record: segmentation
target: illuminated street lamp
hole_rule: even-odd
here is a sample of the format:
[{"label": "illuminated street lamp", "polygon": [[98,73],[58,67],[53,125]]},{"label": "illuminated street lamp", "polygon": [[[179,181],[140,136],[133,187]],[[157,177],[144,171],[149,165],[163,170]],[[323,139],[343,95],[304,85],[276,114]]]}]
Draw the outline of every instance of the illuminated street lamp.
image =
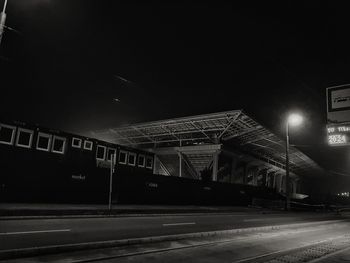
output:
[{"label": "illuminated street lamp", "polygon": [[0,44],[1,46],[1,42],[5,26],[6,16],[6,12],[5,14],[7,4],[7,0],[4,0],[4,3],[2,12],[0,14]]},{"label": "illuminated street lamp", "polygon": [[301,124],[303,120],[303,118],[301,115],[294,113],[288,116],[286,123],[286,170],[286,186],[285,184],[286,192],[286,197],[285,210],[290,210],[290,185],[289,166],[289,126],[297,126]]}]

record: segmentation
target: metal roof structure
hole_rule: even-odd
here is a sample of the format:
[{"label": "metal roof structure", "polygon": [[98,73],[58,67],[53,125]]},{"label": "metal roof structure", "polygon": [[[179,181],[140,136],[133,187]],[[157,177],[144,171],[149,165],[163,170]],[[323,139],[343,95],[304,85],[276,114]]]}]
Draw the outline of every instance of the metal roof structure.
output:
[{"label": "metal roof structure", "polygon": [[[129,125],[97,132],[93,133],[100,138],[119,144],[143,148],[162,147],[168,147],[216,143],[220,142],[224,144],[228,144],[244,153],[248,154],[283,169],[285,168],[285,141],[255,121],[241,110],[234,110],[223,112],[170,119]],[[295,147],[290,147],[290,171],[299,175],[314,175],[322,173],[323,169],[319,166],[310,158]]]}]

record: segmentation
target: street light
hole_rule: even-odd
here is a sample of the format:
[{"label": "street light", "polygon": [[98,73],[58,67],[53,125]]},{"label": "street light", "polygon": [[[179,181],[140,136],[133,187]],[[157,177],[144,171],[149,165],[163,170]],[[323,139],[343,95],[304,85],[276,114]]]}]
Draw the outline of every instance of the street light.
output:
[{"label": "street light", "polygon": [[4,0],[4,3],[2,12],[0,14],[0,44],[1,46],[1,42],[5,26],[6,16],[6,12],[5,14],[7,4],[7,0]]},{"label": "street light", "polygon": [[285,185],[286,191],[286,197],[285,210],[290,210],[290,186],[289,167],[289,126],[296,126],[300,125],[303,121],[303,117],[301,115],[294,113],[293,113],[289,115],[286,122],[286,166],[286,187]]}]

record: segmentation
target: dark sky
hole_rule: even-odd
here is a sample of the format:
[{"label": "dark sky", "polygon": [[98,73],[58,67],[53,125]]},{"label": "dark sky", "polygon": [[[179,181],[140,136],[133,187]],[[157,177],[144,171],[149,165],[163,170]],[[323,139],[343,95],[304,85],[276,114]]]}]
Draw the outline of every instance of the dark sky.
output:
[{"label": "dark sky", "polygon": [[[320,3],[324,1],[305,1],[301,4],[296,1],[250,2],[246,5],[216,1],[151,2],[86,0],[9,0],[6,25],[19,31],[19,33],[7,30],[0,48],[1,91],[0,104],[1,117],[29,122],[78,133],[130,123],[237,109],[243,109],[251,116],[279,135],[283,135],[282,124],[287,111],[297,109],[307,118],[303,127],[292,131],[292,143],[303,145],[301,149],[329,169],[350,174],[350,166],[347,161],[350,156],[350,151],[347,147],[330,149],[326,144],[325,130],[326,120],[325,88],[350,82],[350,56],[349,21],[346,7]],[[125,82],[113,76],[120,76],[132,82]],[[113,98],[118,98],[121,102],[114,102]]]}]

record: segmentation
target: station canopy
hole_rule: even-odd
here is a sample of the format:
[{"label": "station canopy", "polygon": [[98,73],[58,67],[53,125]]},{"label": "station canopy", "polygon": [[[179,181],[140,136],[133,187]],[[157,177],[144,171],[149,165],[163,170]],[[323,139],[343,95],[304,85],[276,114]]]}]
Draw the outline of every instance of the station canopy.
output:
[{"label": "station canopy", "polygon": [[[214,144],[221,143],[241,152],[252,156],[282,169],[285,169],[285,140],[280,139],[279,137],[247,115],[241,110],[235,110],[216,113],[162,120],[128,125],[101,131],[98,131],[94,133],[98,138],[122,145],[125,145],[142,148],[150,148],[173,147],[193,145]],[[299,175],[319,175],[325,171],[310,158],[295,147],[290,146],[290,171]]]}]

